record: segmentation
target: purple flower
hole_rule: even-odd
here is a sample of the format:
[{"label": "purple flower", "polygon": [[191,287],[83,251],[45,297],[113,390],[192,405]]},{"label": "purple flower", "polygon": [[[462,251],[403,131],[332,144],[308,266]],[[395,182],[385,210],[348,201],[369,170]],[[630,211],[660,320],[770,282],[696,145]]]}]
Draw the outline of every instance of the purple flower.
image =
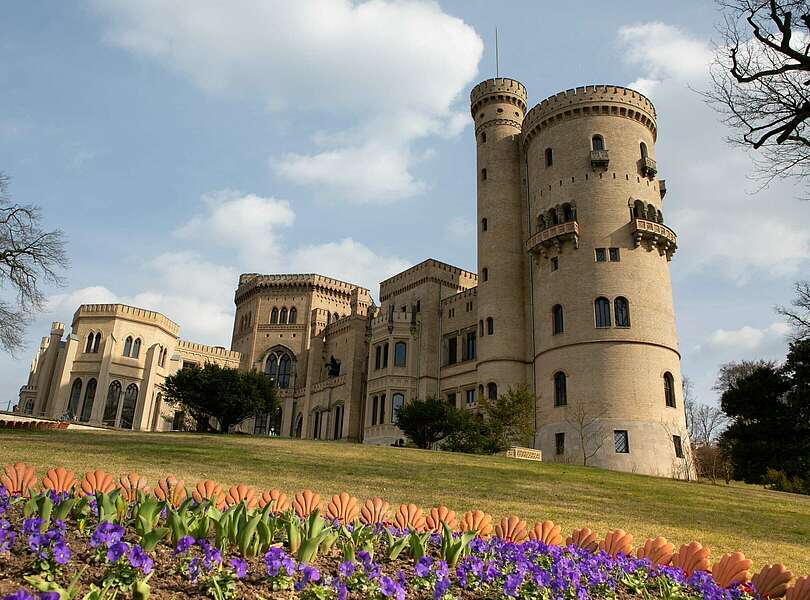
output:
[{"label": "purple flower", "polygon": [[40,532],[41,527],[44,522],[42,518],[35,517],[31,517],[24,520],[22,529],[24,534],[28,535]]},{"label": "purple flower", "polygon": [[60,600],[61,597],[59,592],[53,591],[49,592],[38,592],[39,600]]},{"label": "purple flower", "polygon": [[149,574],[152,570],[154,562],[152,558],[146,553],[140,545],[133,545],[130,549],[127,557],[131,566],[139,570],[144,574]]},{"label": "purple flower", "polygon": [[34,596],[25,589],[22,588],[17,591],[11,594],[9,594],[3,597],[3,600],[36,600]]},{"label": "purple flower", "polygon": [[295,591],[302,591],[310,581],[316,582],[320,580],[320,571],[315,567],[303,564],[299,566],[299,570],[303,574],[301,579],[295,583]]},{"label": "purple flower", "polygon": [[344,578],[348,578],[355,572],[356,568],[353,562],[349,561],[344,561],[339,565],[338,570],[339,575]]},{"label": "purple flower", "polygon": [[394,598],[397,600],[405,600],[405,589],[401,584],[386,576],[382,576],[380,579],[380,587],[382,595],[389,598]]},{"label": "purple flower", "polygon": [[105,545],[109,547],[121,541],[125,532],[124,528],[122,526],[108,522],[101,522],[91,536],[90,545],[94,547]]},{"label": "purple flower", "polygon": [[195,539],[191,536],[184,536],[178,540],[177,545],[174,551],[175,555],[181,555],[186,553],[189,549],[192,546],[196,543]]},{"label": "purple flower", "polygon": [[111,545],[108,550],[106,554],[107,560],[111,563],[115,563],[125,555],[129,552],[129,545],[125,542],[118,542]]},{"label": "purple flower", "polygon": [[288,576],[292,576],[295,570],[295,564],[293,560],[282,548],[276,547],[271,547],[264,556],[264,561],[266,566],[267,572],[270,577],[274,577],[281,574]]},{"label": "purple flower", "polygon": [[52,553],[54,560],[57,564],[63,565],[67,563],[70,559],[71,553],[69,548],[67,544],[62,541],[58,541],[53,545],[52,549]]},{"label": "purple flower", "polygon": [[431,568],[433,563],[433,559],[428,556],[422,556],[417,563],[414,570],[417,576],[423,578],[427,577],[431,572]]},{"label": "purple flower", "polygon": [[240,579],[246,576],[248,566],[246,561],[238,558],[233,558],[229,560],[229,564],[233,569],[235,573],[236,577]]}]

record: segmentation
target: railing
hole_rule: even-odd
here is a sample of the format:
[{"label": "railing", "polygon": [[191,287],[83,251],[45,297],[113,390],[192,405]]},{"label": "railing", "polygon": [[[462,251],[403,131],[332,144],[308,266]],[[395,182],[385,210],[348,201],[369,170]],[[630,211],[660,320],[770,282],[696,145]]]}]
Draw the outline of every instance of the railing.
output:
[{"label": "railing", "polygon": [[670,228],[660,223],[644,219],[636,218],[633,222],[633,228],[635,243],[636,247],[640,246],[643,240],[647,240],[657,247],[658,247],[661,254],[666,254],[669,260],[677,248],[677,236]]},{"label": "railing", "polygon": [[540,231],[529,238],[526,243],[526,250],[529,252],[544,252],[546,248],[560,243],[564,240],[569,238],[573,239],[575,246],[578,246],[579,230],[577,221],[569,221],[567,222],[549,227]]},{"label": "railing", "polygon": [[312,392],[317,392],[329,388],[337,387],[345,384],[346,376],[341,374],[340,376],[327,379],[313,384],[312,388]]},{"label": "railing", "polygon": [[592,150],[590,154],[591,166],[594,168],[607,168],[609,164],[609,154],[607,150]]},{"label": "railing", "polygon": [[640,161],[640,165],[642,173],[645,176],[652,179],[657,173],[657,166],[656,161],[648,157],[643,157]]}]

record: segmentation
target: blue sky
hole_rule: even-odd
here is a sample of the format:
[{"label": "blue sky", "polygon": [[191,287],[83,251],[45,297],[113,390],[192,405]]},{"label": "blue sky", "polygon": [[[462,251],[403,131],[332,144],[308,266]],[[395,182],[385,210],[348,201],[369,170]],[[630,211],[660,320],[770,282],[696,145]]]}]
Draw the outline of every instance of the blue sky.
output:
[{"label": "blue sky", "polygon": [[18,357],[0,356],[0,407],[15,400],[40,337],[47,334],[52,319],[69,324],[78,303],[119,301],[161,311],[180,323],[183,338],[229,346],[235,286],[239,272],[317,272],[365,284],[376,294],[379,280],[429,256],[474,270],[474,148],[468,110],[468,92],[476,82],[494,75],[494,26],[499,26],[501,73],[526,83],[532,104],[563,89],[590,83],[628,84],[650,95],[659,113],[658,167],[670,190],[664,203],[668,221],[678,234],[680,248],[671,263],[684,372],[695,381],[701,401],[715,401],[710,388],[718,363],[735,358],[784,357],[786,329],[772,307],[790,302],[792,281],[807,276],[810,257],[810,205],[789,182],[777,182],[762,192],[750,178],[751,156],[723,142],[728,133],[693,90],[705,88],[717,12],[706,0],[659,3],[624,1],[605,12],[592,3],[458,1],[454,2],[232,1],[87,0],[74,2],[18,3],[6,7],[0,53],[0,169],[11,176],[14,199],[41,205],[48,224],[66,231],[72,263],[65,288],[52,290],[47,312],[30,328],[27,347]]}]

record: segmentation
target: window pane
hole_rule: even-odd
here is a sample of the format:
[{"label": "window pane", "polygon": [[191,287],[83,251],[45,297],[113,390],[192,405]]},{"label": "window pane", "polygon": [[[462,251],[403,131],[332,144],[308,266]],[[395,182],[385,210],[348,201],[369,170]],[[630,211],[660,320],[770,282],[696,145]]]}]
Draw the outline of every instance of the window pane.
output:
[{"label": "window pane", "polygon": [[555,434],[555,449],[556,455],[563,455],[565,452],[565,434],[561,432]]},{"label": "window pane", "polygon": [[626,298],[618,297],[614,302],[616,325],[618,327],[629,327],[630,325],[629,304]]},{"label": "window pane", "polygon": [[610,248],[609,251],[609,255],[610,261],[615,262],[619,262],[620,258],[619,248]]},{"label": "window pane", "polygon": [[595,302],[596,324],[597,327],[610,327],[611,325],[610,303],[606,298],[600,297]]},{"label": "window pane", "polygon": [[677,458],[684,458],[681,437],[673,434],[673,441],[675,452]]},{"label": "window pane", "polygon": [[563,406],[567,404],[567,380],[566,376],[563,372],[559,372],[554,375],[555,395],[555,406]]},{"label": "window pane", "polygon": [[596,262],[604,262],[607,260],[605,248],[596,248],[595,253],[596,258]]},{"label": "window pane", "polygon": [[629,445],[628,432],[625,430],[615,430],[614,433],[614,444],[616,453],[629,453]]},{"label": "window pane", "polygon": [[397,342],[395,345],[395,367],[406,367],[406,346],[405,342]]},{"label": "window pane", "polygon": [[465,391],[466,397],[466,402],[467,406],[470,406],[475,405],[476,401],[475,396],[475,389],[473,388],[474,389],[469,389]]}]

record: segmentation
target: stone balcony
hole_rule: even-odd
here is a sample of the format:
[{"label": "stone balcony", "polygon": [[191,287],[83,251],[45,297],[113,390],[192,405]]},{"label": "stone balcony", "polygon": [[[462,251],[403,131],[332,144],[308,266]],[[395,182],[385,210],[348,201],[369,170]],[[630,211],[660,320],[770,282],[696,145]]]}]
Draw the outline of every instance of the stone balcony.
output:
[{"label": "stone balcony", "polygon": [[656,161],[648,157],[642,157],[639,162],[642,174],[652,180],[656,175],[658,171]]},{"label": "stone balcony", "polygon": [[563,242],[567,240],[571,240],[577,249],[579,241],[579,229],[577,221],[569,221],[564,223],[551,226],[540,231],[529,238],[526,243],[526,250],[531,253],[539,254],[545,257],[549,248],[554,247],[558,250]]},{"label": "stone balcony", "polygon": [[345,384],[346,380],[346,375],[339,375],[341,376],[329,378],[313,384],[311,392],[317,392],[321,391],[325,389],[337,387]]},{"label": "stone balcony", "polygon": [[677,236],[670,228],[660,223],[643,219],[634,219],[632,223],[635,247],[639,247],[644,242],[648,242],[652,248],[658,248],[659,254],[664,255],[664,253],[669,261],[677,248]]},{"label": "stone balcony", "polygon": [[590,153],[590,160],[592,168],[597,169],[607,169],[609,164],[609,155],[608,150],[592,150]]}]

